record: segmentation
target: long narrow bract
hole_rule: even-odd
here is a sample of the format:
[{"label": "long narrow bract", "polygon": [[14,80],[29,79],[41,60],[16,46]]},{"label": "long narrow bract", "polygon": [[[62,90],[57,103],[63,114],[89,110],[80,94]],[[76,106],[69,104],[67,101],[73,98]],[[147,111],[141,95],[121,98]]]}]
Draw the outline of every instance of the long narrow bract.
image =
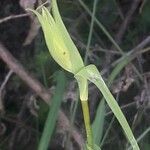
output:
[{"label": "long narrow bract", "polygon": [[83,61],[80,55],[78,50],[75,45],[70,36],[61,18],[58,7],[56,0],[52,0],[52,12],[57,25],[58,25],[59,28],[65,44],[69,50],[70,52],[70,58],[72,62],[73,66],[74,64],[73,69],[74,70],[73,73],[75,74],[82,68],[84,67]]},{"label": "long narrow bract", "polygon": [[[41,14],[37,11],[29,9],[28,10],[32,11],[38,18],[43,30],[43,31],[47,46],[51,55],[56,62],[63,68],[68,71],[74,74],[78,72],[80,69],[84,67],[82,59],[78,51],[73,42],[72,43],[70,47],[70,41],[72,41],[64,25],[63,24],[64,28],[60,28],[60,25],[58,21],[55,21],[55,20],[46,7],[42,6],[41,9]],[[56,15],[58,19],[60,17]],[[64,38],[67,36],[69,38]],[[60,15],[59,13],[56,14]],[[53,2],[52,5],[54,4]]]}]

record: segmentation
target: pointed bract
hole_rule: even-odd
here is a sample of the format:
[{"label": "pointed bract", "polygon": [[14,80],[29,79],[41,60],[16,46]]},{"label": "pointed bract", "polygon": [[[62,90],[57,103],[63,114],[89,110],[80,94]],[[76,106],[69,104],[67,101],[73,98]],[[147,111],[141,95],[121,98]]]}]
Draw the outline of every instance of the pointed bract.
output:
[{"label": "pointed bract", "polygon": [[46,42],[46,44],[48,48],[51,55],[56,62],[62,67],[66,70],[74,74],[76,74],[79,70],[83,68],[84,66],[82,59],[77,49],[69,35],[64,25],[59,12],[58,9],[57,5],[56,0],[52,0],[53,17],[51,14],[46,7],[42,6],[41,9],[41,13],[35,10],[27,9],[31,11],[37,16],[42,28]]}]

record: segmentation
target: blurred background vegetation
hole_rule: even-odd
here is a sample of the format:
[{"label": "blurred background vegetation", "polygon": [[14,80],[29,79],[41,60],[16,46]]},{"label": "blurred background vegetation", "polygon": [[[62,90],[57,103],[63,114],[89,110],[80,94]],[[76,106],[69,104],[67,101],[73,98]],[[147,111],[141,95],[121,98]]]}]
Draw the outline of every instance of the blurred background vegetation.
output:
[{"label": "blurred background vegetation", "polygon": [[[118,101],[133,131],[135,136],[139,142],[141,150],[150,150],[150,84],[150,30],[150,0],[98,0],[95,9],[96,13],[93,17],[94,26],[91,28],[92,16],[94,0],[58,0],[60,11],[66,26],[71,36],[78,48],[83,59],[87,56],[87,64],[94,64],[98,67],[109,86],[112,92]],[[0,117],[0,150],[36,150],[38,146],[40,139],[48,113],[57,114],[60,109],[63,110],[70,121],[70,126],[66,129],[65,122],[57,121],[50,140],[49,145],[49,150],[60,150],[64,149],[73,150],[77,150],[81,149],[78,137],[72,136],[75,127],[83,139],[85,139],[85,132],[80,102],[78,98],[77,84],[69,73],[64,72],[65,78],[65,89],[61,98],[61,104],[57,101],[59,107],[52,112],[52,107],[58,105],[54,103],[50,107],[36,95],[39,95],[29,88],[16,74],[12,73],[5,63],[0,58],[0,106],[1,110]],[[53,60],[50,55],[44,41],[43,34],[36,19],[31,13],[26,16],[13,17],[21,14],[26,14],[25,8],[35,8],[43,2],[36,0],[6,0],[0,2],[0,41],[19,62],[36,78],[48,89],[53,98],[58,94],[56,90],[62,89],[56,88],[56,82],[61,69]],[[91,119],[95,140],[97,145],[101,146],[102,150],[128,150],[129,146],[118,123],[111,112],[109,108],[102,99],[102,95],[98,91],[94,85],[89,84],[89,100]],[[116,78],[109,76],[115,67]],[[126,59],[119,59],[123,57],[124,55]],[[111,39],[110,34],[112,37],[115,41]],[[88,53],[85,52],[88,48]],[[7,83],[5,83],[7,77]],[[56,114],[55,117],[58,118]],[[90,35],[91,30],[91,39]]]}]

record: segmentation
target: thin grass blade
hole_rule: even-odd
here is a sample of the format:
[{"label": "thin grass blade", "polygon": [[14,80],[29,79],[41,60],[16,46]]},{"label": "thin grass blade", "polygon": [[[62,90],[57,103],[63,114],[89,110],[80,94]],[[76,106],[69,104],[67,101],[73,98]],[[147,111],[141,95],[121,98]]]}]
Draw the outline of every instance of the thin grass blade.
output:
[{"label": "thin grass blade", "polygon": [[127,121],[120,108],[118,104],[112,95],[102,78],[100,74],[95,65],[90,65],[86,67],[81,70],[77,75],[80,76],[84,77],[90,81],[95,84],[102,93],[108,104],[114,114],[118,120],[123,129],[128,140],[132,146],[133,150],[140,150],[136,140]]},{"label": "thin grass blade", "polygon": [[51,106],[49,111],[48,116],[46,120],[44,128],[40,141],[38,148],[38,150],[47,150],[49,143],[51,139],[52,134],[54,130],[56,122],[58,116],[58,112],[59,112],[62,100],[62,99],[64,92],[65,88],[66,80],[65,76],[63,72],[59,72],[56,79],[57,81],[56,91],[54,97],[53,97]]},{"label": "thin grass blade", "polygon": [[92,126],[93,135],[94,141],[95,144],[99,145],[102,138],[104,126],[105,114],[106,110],[105,112],[105,103],[104,99],[102,100],[101,101],[98,108],[97,109],[97,114],[99,114],[97,118],[93,121]]}]

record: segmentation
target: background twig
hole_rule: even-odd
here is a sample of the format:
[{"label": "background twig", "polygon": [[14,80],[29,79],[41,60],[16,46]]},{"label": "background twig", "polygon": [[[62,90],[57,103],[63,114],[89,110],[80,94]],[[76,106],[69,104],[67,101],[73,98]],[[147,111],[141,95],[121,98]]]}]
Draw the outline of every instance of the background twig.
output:
[{"label": "background twig", "polygon": [[29,16],[29,14],[21,14],[17,15],[11,15],[7,17],[0,19],[0,24],[8,21],[14,19],[25,17]]}]

